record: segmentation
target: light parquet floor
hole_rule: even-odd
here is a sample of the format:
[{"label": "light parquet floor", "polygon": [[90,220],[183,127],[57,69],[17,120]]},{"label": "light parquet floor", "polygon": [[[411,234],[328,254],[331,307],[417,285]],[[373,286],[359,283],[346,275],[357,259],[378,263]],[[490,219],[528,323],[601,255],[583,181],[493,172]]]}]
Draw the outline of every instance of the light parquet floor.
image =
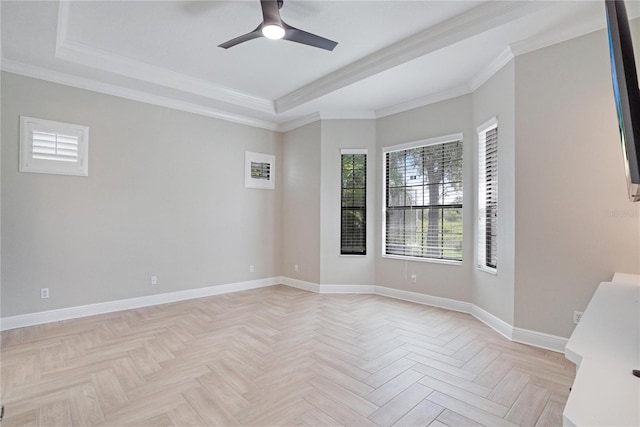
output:
[{"label": "light parquet floor", "polygon": [[239,425],[324,426],[332,425],[375,426],[514,426],[561,426],[561,416],[576,368],[560,354],[510,342],[469,315],[373,295],[321,295],[281,286],[260,289],[12,330],[2,333],[1,368],[1,397],[6,413],[1,427],[20,425],[72,425],[227,426]]}]

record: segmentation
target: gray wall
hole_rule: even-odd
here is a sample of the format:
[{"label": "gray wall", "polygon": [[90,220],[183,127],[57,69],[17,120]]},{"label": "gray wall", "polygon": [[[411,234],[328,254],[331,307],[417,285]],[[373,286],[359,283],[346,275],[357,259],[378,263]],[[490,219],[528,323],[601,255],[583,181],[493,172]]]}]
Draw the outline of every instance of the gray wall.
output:
[{"label": "gray wall", "polygon": [[[284,276],[317,284],[352,285],[373,285],[375,257],[373,253],[375,234],[374,224],[375,178],[376,150],[375,145],[375,120],[322,120],[288,132],[284,133],[283,258],[282,272]],[[367,227],[368,251],[367,256],[340,256],[340,179],[341,169],[340,148],[369,148],[368,169],[368,223]],[[298,273],[294,269],[295,263],[300,267]]]},{"label": "gray wall", "polygon": [[[282,161],[281,134],[15,75],[2,73],[2,315],[6,316],[276,276],[280,274],[282,182],[277,182],[275,190],[244,189],[244,150],[277,155],[277,167]],[[19,115],[80,124],[90,126],[89,177],[76,177],[18,172]],[[39,299],[39,289],[50,287],[50,299]],[[159,283],[155,286],[150,285],[150,275],[157,275]],[[249,264],[255,265],[255,273],[249,273]]]},{"label": "gray wall", "polygon": [[[640,205],[627,202],[604,30],[583,37],[519,56],[482,85],[475,93],[375,120],[321,121],[281,134],[9,74],[2,73],[1,193],[2,315],[6,316],[281,275],[320,284],[374,284],[469,302],[520,328],[569,337],[573,310],[584,310],[599,281],[608,280],[613,272],[640,273]],[[461,266],[381,258],[382,147],[459,132],[464,132],[464,261]],[[89,178],[18,173],[18,116],[26,115],[87,125],[91,128]],[[476,217],[477,125],[496,115],[500,125],[500,207],[499,274],[494,276],[476,270],[474,237]],[[339,257],[339,148],[369,148],[368,256],[360,258]],[[243,185],[244,150],[277,155],[276,191],[245,189]],[[39,299],[39,288],[50,287],[51,299]],[[151,274],[159,277],[158,286],[148,284]],[[405,279],[417,273],[416,285]]]},{"label": "gray wall", "polygon": [[599,282],[609,280],[613,272],[640,273],[640,204],[628,202],[611,82],[606,32],[598,32],[517,57],[515,74],[516,112],[516,140],[515,169],[516,173],[515,326],[566,337],[573,331],[572,312],[585,309]]},{"label": "gray wall", "polygon": [[[464,227],[463,246],[463,265],[449,265],[430,262],[407,261],[382,257],[381,239],[378,237],[376,249],[376,285],[389,287],[463,301],[471,301],[471,287],[473,260],[473,213],[472,168],[474,132],[472,125],[472,95],[467,95],[379,119],[376,126],[378,154],[383,147],[451,134],[463,132],[464,181],[463,216]],[[376,212],[382,212],[382,183],[380,177],[377,181],[376,192]],[[382,158],[376,164],[376,175],[382,177]],[[379,236],[382,225],[382,218],[380,214],[376,221],[376,229]],[[417,283],[410,283],[411,274],[417,274]]]},{"label": "gray wall", "polygon": [[[2,151],[0,148],[0,319],[2,319],[2,187],[1,182],[2,178]],[[2,99],[2,74],[0,71],[0,100]],[[2,107],[0,102],[0,130],[3,128],[2,123]],[[2,51],[1,47],[2,43],[0,41],[0,63],[2,56]],[[0,146],[1,148],[2,136],[0,131]],[[1,11],[0,14],[0,23],[1,21]],[[0,11],[2,9],[0,6]]]},{"label": "gray wall", "polygon": [[[499,202],[498,213],[498,268],[495,275],[473,268],[473,299],[474,304],[512,325],[514,316],[515,216],[515,109],[515,70],[514,61],[511,61],[473,93],[473,123],[475,129],[493,117],[498,118],[498,198]],[[474,136],[474,166],[473,192],[476,196],[478,188],[478,140],[476,132]],[[477,200],[474,204],[474,218],[478,218]],[[477,248],[474,243],[474,263],[477,259]],[[477,239],[478,228],[474,226],[474,235]]]},{"label": "gray wall", "polygon": [[[375,187],[377,180],[375,173],[377,161],[375,131],[375,120],[322,120],[321,171],[321,273],[320,284],[361,284],[370,285],[374,284],[375,268],[374,240],[376,234],[374,209],[376,196]],[[340,256],[341,200],[340,196],[341,176],[341,164],[340,149],[368,149],[367,170],[367,254],[363,256]]]},{"label": "gray wall", "polygon": [[[320,193],[321,161],[321,122],[315,122],[284,134],[283,167],[283,189],[282,222],[283,226],[282,253],[282,264],[281,271],[284,276],[313,283],[320,283],[320,251],[321,197]],[[298,273],[293,269],[296,264],[300,267]]]}]

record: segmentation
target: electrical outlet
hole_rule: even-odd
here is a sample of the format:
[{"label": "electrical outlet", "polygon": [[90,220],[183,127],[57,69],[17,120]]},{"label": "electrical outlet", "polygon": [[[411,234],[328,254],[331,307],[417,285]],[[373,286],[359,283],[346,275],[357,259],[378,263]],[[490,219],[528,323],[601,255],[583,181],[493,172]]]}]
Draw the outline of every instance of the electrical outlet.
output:
[{"label": "electrical outlet", "polygon": [[583,312],[578,311],[574,311],[573,316],[573,322],[574,324],[578,324],[580,321],[583,314]]},{"label": "electrical outlet", "polygon": [[294,271],[297,272],[299,271],[299,267],[298,264],[295,264],[294,267]]},{"label": "electrical outlet", "polygon": [[151,285],[156,285],[158,284],[158,280],[157,276],[151,276],[150,281]]},{"label": "electrical outlet", "polygon": [[41,292],[40,295],[41,299],[48,299],[49,297],[49,288],[41,288]]},{"label": "electrical outlet", "polygon": [[250,265],[249,268],[249,272],[251,273],[255,272],[255,268],[254,265]]},{"label": "electrical outlet", "polygon": [[411,282],[412,283],[416,283],[417,281],[417,276],[416,274],[412,274],[410,278]]}]

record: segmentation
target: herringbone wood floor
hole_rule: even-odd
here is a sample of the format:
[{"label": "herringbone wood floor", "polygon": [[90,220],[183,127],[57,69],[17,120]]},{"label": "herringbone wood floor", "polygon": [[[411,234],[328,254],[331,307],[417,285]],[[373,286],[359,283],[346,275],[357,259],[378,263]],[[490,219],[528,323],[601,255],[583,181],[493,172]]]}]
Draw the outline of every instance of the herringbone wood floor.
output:
[{"label": "herringbone wood floor", "polygon": [[561,426],[561,415],[574,375],[574,367],[562,355],[510,342],[468,315],[372,295],[320,295],[280,286],[7,331],[2,334],[2,403],[6,406],[2,427],[17,425],[147,425],[152,426],[239,425],[424,425]]}]

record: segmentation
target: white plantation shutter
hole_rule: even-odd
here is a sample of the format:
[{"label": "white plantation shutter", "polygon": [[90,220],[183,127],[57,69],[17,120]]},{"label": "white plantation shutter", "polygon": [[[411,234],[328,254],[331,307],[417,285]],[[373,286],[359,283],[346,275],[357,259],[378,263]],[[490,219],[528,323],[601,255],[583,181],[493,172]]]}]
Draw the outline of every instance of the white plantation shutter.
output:
[{"label": "white plantation shutter", "polygon": [[479,268],[493,272],[497,271],[497,232],[498,210],[498,133],[497,120],[493,119],[479,128],[478,136],[479,140],[479,173],[478,196],[478,236],[477,247]]},{"label": "white plantation shutter", "polygon": [[79,137],[75,136],[52,133],[33,131],[32,136],[32,155],[34,159],[48,160],[70,162],[78,162],[78,155]]},{"label": "white plantation shutter", "polygon": [[88,176],[88,127],[77,125],[27,117],[21,117],[20,130],[21,134],[20,151],[20,171],[42,173]]}]

